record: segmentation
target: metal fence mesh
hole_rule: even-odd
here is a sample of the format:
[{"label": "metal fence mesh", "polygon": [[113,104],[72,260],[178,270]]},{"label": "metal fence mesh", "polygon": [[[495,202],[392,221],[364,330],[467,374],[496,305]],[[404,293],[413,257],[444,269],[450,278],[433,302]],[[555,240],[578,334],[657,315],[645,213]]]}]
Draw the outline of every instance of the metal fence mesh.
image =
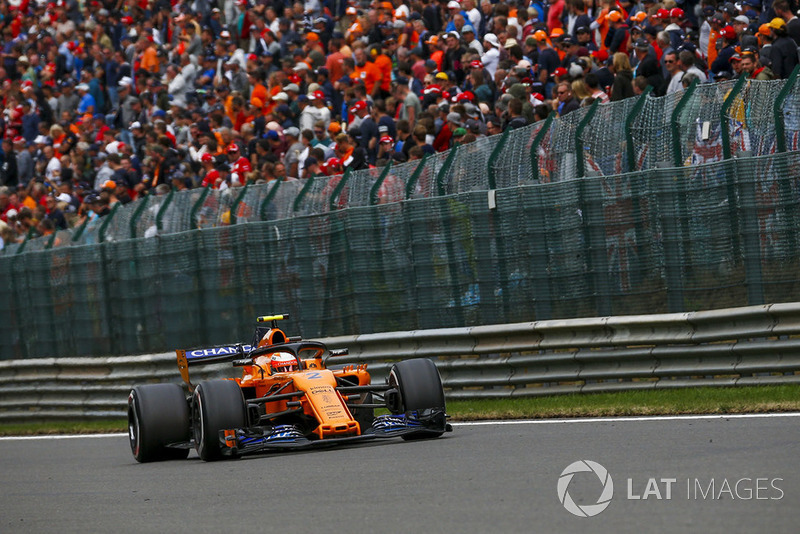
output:
[{"label": "metal fence mesh", "polygon": [[531,166],[532,164],[530,154],[534,139],[545,123],[542,121],[516,130],[509,134],[497,158],[488,172],[494,172],[496,187],[501,188],[533,183],[535,178]]},{"label": "metal fence mesh", "polygon": [[[257,314],[288,311],[294,315],[288,328],[307,337],[615,314],[669,312],[797,300],[800,286],[797,270],[800,188],[800,89],[773,82],[750,82],[736,95],[732,83],[696,86],[694,93],[599,105],[588,119],[589,107],[548,123],[540,123],[400,165],[351,173],[334,203],[332,197],[343,176],[256,185],[223,191],[195,190],[142,198],[82,227],[7,247],[0,257],[0,296],[7,304],[7,320],[0,324],[0,358],[136,353],[231,341],[249,334],[248,322]],[[729,145],[720,118],[725,98],[733,98],[728,109]],[[776,115],[774,105],[782,89],[787,89],[785,103]],[[778,151],[779,139],[785,139],[788,152]],[[636,153],[627,154],[629,133]],[[575,135],[585,117],[580,144]]]},{"label": "metal fence mesh", "polygon": [[634,168],[628,170],[647,170],[654,169],[663,163],[673,162],[671,118],[674,110],[684,92],[678,92],[659,98],[647,98],[640,113],[632,122],[631,133],[636,152],[634,160]]}]

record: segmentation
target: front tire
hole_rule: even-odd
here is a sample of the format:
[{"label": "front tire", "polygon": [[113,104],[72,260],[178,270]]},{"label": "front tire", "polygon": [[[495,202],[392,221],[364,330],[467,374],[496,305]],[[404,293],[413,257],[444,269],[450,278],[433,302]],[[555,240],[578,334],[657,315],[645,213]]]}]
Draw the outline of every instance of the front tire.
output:
[{"label": "front tire", "polygon": [[176,459],[185,459],[189,452],[189,448],[172,448],[167,445],[183,442],[188,442],[190,438],[190,425],[188,404],[182,388],[176,384],[152,384],[134,387],[128,397],[128,422],[130,446],[135,459],[140,463]]},{"label": "front tire", "polygon": [[442,431],[427,430],[403,435],[403,439],[419,439],[439,437],[444,433],[445,417],[445,400],[442,382],[438,370],[433,362],[428,359],[413,359],[399,362],[392,366],[389,375],[389,385],[399,391],[399,409],[396,413],[406,414],[410,412],[417,412],[420,416],[424,416],[435,413],[440,414]]},{"label": "front tire", "polygon": [[222,458],[222,451],[219,435],[220,430],[246,427],[246,406],[240,386],[233,380],[213,380],[200,383],[195,389],[192,406],[192,420],[196,450],[201,459],[205,461],[214,461]]}]

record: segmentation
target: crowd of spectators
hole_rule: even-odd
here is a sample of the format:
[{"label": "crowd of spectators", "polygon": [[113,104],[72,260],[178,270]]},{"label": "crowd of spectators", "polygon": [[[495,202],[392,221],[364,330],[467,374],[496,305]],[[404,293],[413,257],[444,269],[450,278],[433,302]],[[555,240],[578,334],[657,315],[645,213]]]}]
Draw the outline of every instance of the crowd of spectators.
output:
[{"label": "crowd of spectators", "polygon": [[760,80],[786,78],[798,63],[800,24],[793,0],[744,0],[737,4],[709,0],[617,1],[572,0],[501,2],[495,0],[325,1],[249,0],[0,0],[0,75],[3,112],[0,116],[0,246],[104,216],[116,202],[127,203],[141,195],[199,187],[226,188],[275,180],[295,180],[411,160],[543,119],[553,112],[564,115],[595,101],[614,101],[642,93],[649,85],[655,97],[682,90],[695,79],[706,84],[743,76]]}]

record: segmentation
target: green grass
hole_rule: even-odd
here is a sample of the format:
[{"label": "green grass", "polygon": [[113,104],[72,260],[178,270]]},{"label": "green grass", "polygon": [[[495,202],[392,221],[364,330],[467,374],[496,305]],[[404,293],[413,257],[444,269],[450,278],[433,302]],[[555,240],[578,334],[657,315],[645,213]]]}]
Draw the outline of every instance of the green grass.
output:
[{"label": "green grass", "polygon": [[0,423],[0,436],[15,436],[61,434],[91,434],[104,433],[127,432],[127,420],[117,420],[58,420],[17,423]]},{"label": "green grass", "polygon": [[[781,385],[777,386],[734,387],[708,387],[667,390],[635,391],[504,399],[454,400],[448,402],[447,409],[453,421],[496,419],[547,418],[618,416],[701,414],[725,414],[800,411],[800,385]],[[82,421],[49,421],[30,423],[0,423],[0,436],[123,432],[127,432],[127,422],[123,420],[86,420]]]},{"label": "green grass", "polygon": [[447,411],[456,420],[585,417],[656,415],[753,413],[800,411],[800,385],[781,385],[777,386],[732,387],[709,387],[657,390],[624,391],[611,393],[578,394],[494,400],[461,400],[448,402]]}]

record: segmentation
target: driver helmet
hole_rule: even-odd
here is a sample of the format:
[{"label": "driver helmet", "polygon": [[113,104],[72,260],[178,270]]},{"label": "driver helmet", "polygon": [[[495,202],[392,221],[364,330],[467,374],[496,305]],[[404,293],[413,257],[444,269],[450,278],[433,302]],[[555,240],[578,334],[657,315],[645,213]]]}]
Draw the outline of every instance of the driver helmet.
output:
[{"label": "driver helmet", "polygon": [[299,366],[297,358],[292,354],[284,352],[279,352],[272,355],[270,359],[270,362],[272,373],[296,371],[299,370]]}]

